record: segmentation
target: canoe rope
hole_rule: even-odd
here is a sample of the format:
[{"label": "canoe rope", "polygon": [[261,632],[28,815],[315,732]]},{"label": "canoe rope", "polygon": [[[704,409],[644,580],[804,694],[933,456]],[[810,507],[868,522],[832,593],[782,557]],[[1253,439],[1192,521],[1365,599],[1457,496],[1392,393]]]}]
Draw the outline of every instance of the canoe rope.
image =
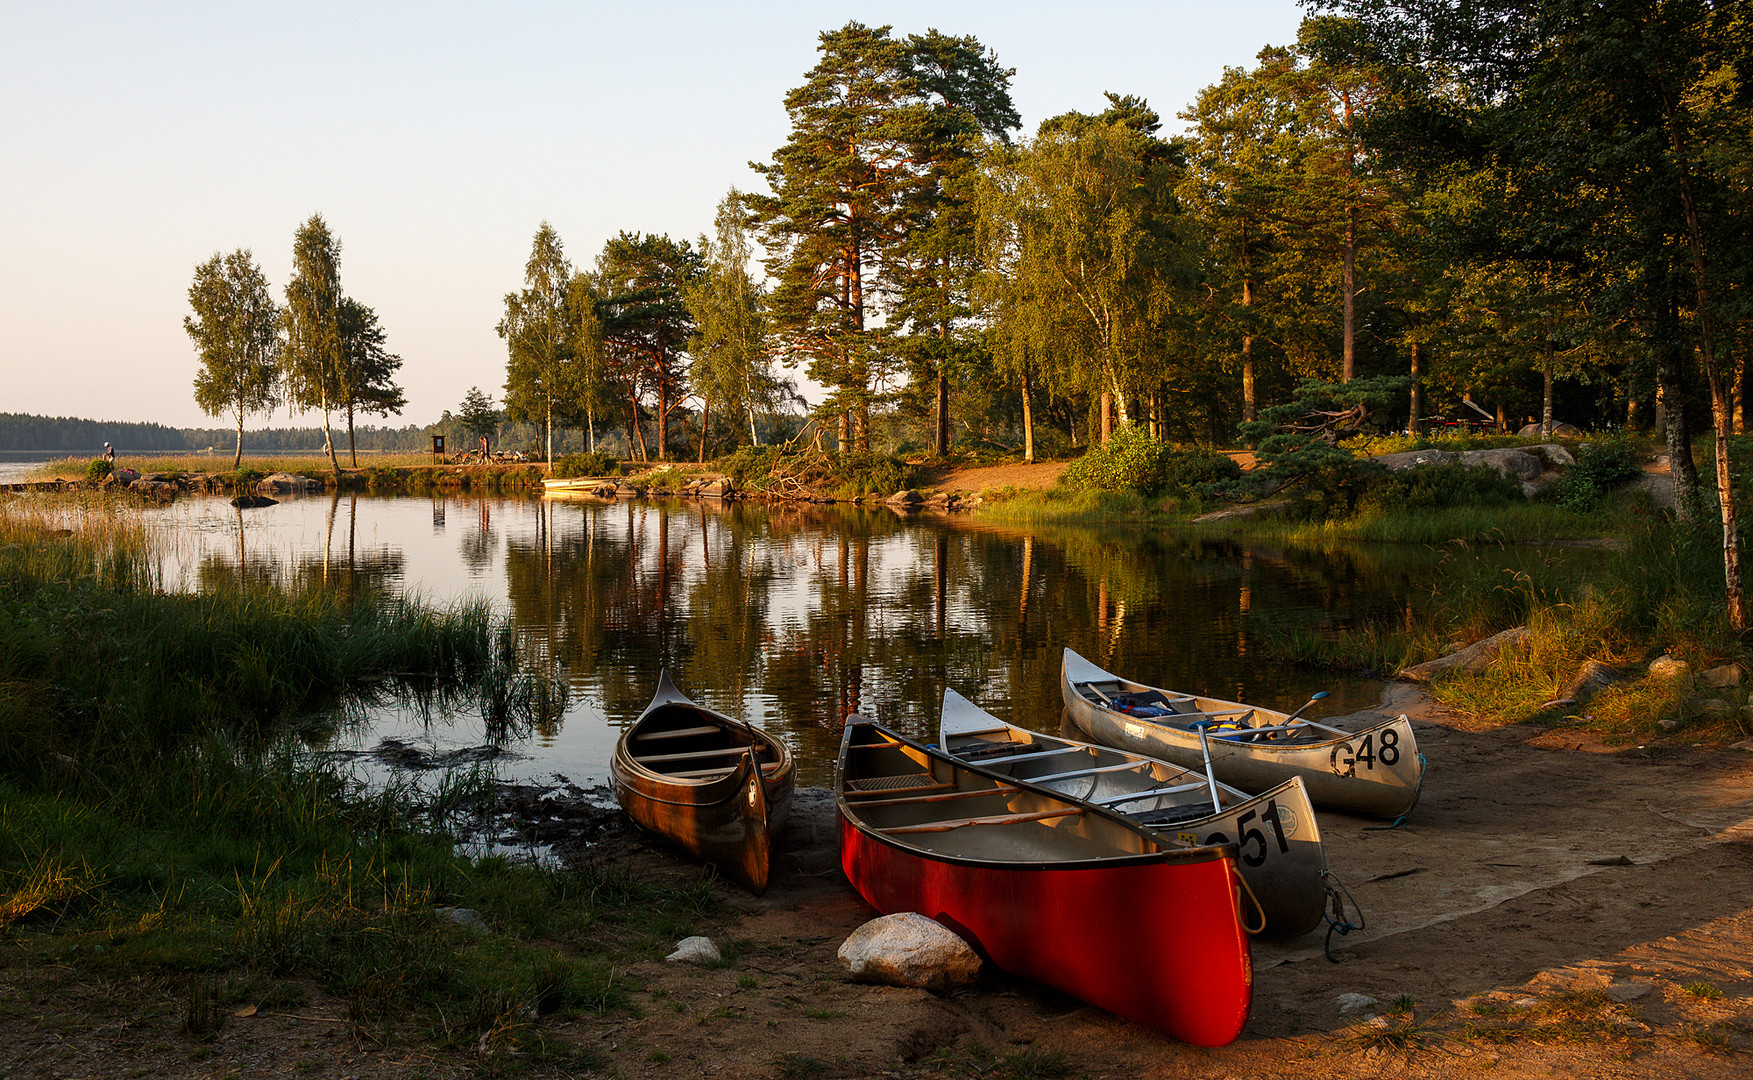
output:
[{"label": "canoe rope", "polygon": [[[1405,823],[1409,816],[1410,808],[1407,813],[1402,814],[1389,824],[1384,826],[1364,827],[1363,831],[1386,831],[1396,829]],[[1422,776],[1426,763],[1425,755],[1418,753],[1418,759],[1420,770],[1420,787],[1422,780]],[[1415,791],[1414,802],[1416,802],[1417,792]]]},{"label": "canoe rope", "polygon": [[1237,872],[1236,880],[1259,916],[1259,924],[1255,926],[1248,926],[1244,916],[1243,921],[1243,929],[1249,935],[1258,935],[1266,929],[1267,917],[1263,907],[1253,892],[1245,877]]},{"label": "canoe rope", "polygon": [[[1334,964],[1340,962],[1331,951],[1332,940],[1335,934],[1344,936],[1355,930],[1362,930],[1368,925],[1361,909],[1345,884],[1329,870],[1324,869],[1321,875],[1329,905],[1323,914],[1329,926],[1324,943],[1324,951],[1327,959]],[[1353,924],[1346,914],[1346,901],[1359,921]]]}]

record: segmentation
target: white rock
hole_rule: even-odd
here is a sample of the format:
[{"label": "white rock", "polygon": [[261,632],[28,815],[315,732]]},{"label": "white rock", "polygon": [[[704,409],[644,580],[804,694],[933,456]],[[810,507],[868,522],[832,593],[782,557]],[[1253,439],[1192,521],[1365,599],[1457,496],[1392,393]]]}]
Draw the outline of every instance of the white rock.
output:
[{"label": "white rock", "polygon": [[1686,674],[1689,669],[1689,664],[1685,661],[1676,659],[1668,655],[1663,655],[1650,663],[1648,674],[1653,678],[1669,679]]},{"label": "white rock", "polygon": [[1379,1004],[1378,999],[1363,994],[1353,993],[1339,994],[1334,1000],[1341,1014]]},{"label": "white rock", "polygon": [[877,918],[861,926],[842,944],[837,955],[840,963],[855,980],[937,990],[969,983],[979,974],[981,959],[962,938],[933,920],[919,913],[905,912]]},{"label": "white rock", "polygon": [[675,950],[665,958],[667,962],[704,964],[720,962],[721,955],[717,947],[709,938],[702,936],[691,936],[678,942]]}]

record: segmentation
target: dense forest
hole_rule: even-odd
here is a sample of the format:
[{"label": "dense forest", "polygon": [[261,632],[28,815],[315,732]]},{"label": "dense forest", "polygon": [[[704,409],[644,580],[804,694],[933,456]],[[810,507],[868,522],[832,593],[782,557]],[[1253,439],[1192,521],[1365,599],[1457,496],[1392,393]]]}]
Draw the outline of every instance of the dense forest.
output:
[{"label": "dense forest", "polygon": [[[235,433],[229,429],[174,428],[158,424],[0,413],[0,451],[47,452],[100,456],[104,442],[112,443],[119,453],[175,453],[204,451],[212,447],[226,448]],[[361,427],[356,433],[360,450],[405,451],[430,447],[429,433],[433,428],[410,425],[403,428]],[[263,452],[306,452],[320,450],[324,442],[321,428],[272,428],[249,432],[250,446]]]}]

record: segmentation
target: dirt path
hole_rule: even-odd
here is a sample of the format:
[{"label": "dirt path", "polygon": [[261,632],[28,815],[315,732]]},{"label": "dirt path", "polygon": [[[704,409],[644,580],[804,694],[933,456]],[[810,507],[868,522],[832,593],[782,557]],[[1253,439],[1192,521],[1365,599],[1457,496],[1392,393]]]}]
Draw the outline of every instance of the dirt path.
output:
[{"label": "dirt path", "polygon": [[[1348,1077],[1598,1076],[1667,1078],[1748,1075],[1753,1025],[1753,755],[1741,750],[1609,751],[1564,728],[1478,730],[1405,687],[1396,687],[1383,707],[1350,719],[1407,711],[1431,765],[1421,803],[1400,829],[1332,813],[1320,818],[1331,867],[1350,887],[1369,919],[1365,929],[1334,941],[1337,965],[1325,959],[1319,933],[1287,944],[1256,942],[1254,1007],[1245,1036],[1226,1049],[1197,1050],[1033,984],[988,969],[973,987],[948,995],[846,982],[834,957],[840,942],[873,915],[838,872],[833,802],[828,791],[802,791],[766,897],[729,893],[730,913],[701,928],[731,954],[718,969],[645,962],[627,970],[635,1011],[534,1026],[525,1036],[576,1050],[573,1066],[532,1064],[519,1076],[575,1075],[594,1060],[594,1075],[667,1078],[870,1077]],[[108,1016],[104,987],[73,987],[51,1021],[0,1048],[0,1074],[15,1076],[475,1076],[478,1061],[402,1045],[386,1051],[347,1038],[343,1005],[317,997],[288,1017],[230,1021],[214,1043],[195,1047],[174,1029],[181,1008],[173,996],[141,1018]],[[610,849],[650,872],[697,875],[689,861],[640,839],[612,813],[602,818]],[[1403,996],[1415,1003],[1409,1016],[1366,1021]],[[1381,1004],[1342,1014],[1336,997],[1365,994]]]}]

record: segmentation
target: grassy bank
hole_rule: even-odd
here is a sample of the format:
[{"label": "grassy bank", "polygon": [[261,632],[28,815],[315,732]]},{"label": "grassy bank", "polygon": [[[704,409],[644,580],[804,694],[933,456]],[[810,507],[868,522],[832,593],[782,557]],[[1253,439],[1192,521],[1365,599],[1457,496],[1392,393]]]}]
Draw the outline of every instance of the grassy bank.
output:
[{"label": "grassy bank", "polygon": [[[539,491],[547,474],[544,466],[537,463],[472,465],[435,464],[428,454],[387,454],[368,457],[358,469],[344,466],[338,477],[323,456],[245,458],[241,468],[232,471],[229,458],[218,460],[201,454],[118,460],[117,469],[131,469],[146,476],[158,476],[186,486],[237,494],[251,492],[262,478],[279,471],[310,477],[333,489],[382,493],[423,493],[436,490],[467,490],[505,492]],[[27,481],[93,481],[89,459],[66,459],[47,463],[28,475]]]},{"label": "grassy bank", "polygon": [[[315,990],[342,998],[359,1037],[381,1042],[403,1027],[440,1046],[508,1052],[542,1015],[617,1008],[626,987],[614,965],[659,954],[715,903],[706,883],[663,887],[602,869],[562,870],[458,854],[450,827],[492,801],[492,777],[476,773],[448,776],[431,792],[401,782],[373,789],[306,753],[352,706],[393,693],[451,696],[510,723],[552,704],[551,687],[518,674],[515,641],[479,607],[440,609],[373,596],[356,600],[242,588],[189,596],[163,595],[153,579],[150,532],[122,517],[22,501],[0,504],[0,834],[0,961],[16,979],[147,980],[187,999],[189,1034],[213,1030],[237,1003],[291,1009]],[[448,916],[449,907],[480,911],[485,932]]]}]

